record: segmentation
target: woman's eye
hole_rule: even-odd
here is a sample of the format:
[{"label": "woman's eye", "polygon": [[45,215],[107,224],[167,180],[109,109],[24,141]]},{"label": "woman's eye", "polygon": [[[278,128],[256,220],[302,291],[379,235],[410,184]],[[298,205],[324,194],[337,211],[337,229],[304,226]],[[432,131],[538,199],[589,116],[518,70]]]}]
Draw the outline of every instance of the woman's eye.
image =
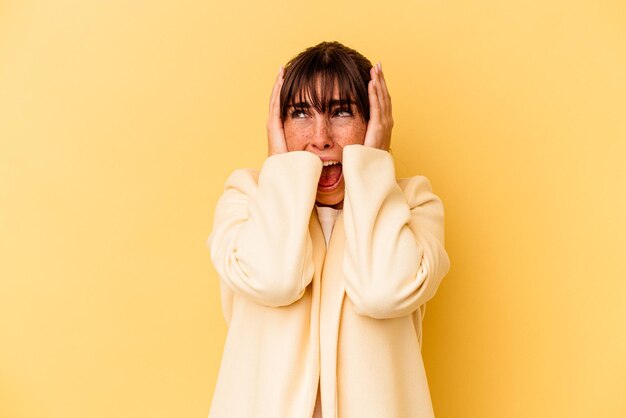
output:
[{"label": "woman's eye", "polygon": [[305,111],[301,110],[294,110],[291,114],[292,117],[295,118],[301,118],[306,117],[306,115]]},{"label": "woman's eye", "polygon": [[342,109],[338,109],[335,113],[335,115],[340,116],[352,116],[352,112],[350,109],[346,108],[340,108]]}]

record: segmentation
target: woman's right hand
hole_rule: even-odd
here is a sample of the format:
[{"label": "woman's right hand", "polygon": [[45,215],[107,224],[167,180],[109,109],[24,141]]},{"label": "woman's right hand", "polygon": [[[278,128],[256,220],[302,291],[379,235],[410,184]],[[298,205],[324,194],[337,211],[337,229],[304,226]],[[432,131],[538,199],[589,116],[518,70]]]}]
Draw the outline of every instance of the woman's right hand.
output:
[{"label": "woman's right hand", "polygon": [[280,115],[280,93],[283,82],[284,68],[281,66],[274,85],[270,99],[269,112],[267,123],[268,152],[268,156],[288,152],[283,125]]}]

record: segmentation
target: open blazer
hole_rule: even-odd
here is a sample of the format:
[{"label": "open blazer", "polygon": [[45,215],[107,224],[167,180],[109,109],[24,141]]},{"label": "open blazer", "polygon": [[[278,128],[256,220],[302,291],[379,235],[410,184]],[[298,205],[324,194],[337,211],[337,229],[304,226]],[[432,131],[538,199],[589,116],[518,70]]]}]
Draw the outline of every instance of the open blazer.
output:
[{"label": "open blazer", "polygon": [[343,148],[344,206],[334,226],[328,248],[314,207],[317,187],[323,164],[319,157],[309,151],[292,151],[267,157],[260,169],[237,169],[228,178],[215,210],[213,228],[207,241],[212,261],[220,279],[222,309],[228,330],[209,418],[308,418],[312,415],[320,378],[323,418],[426,418],[434,416],[421,352],[422,334],[421,327],[426,304],[433,296],[451,265],[444,246],[444,214],[442,202],[432,191],[429,180],[424,176],[396,179],[393,158],[388,151],[352,143]]}]

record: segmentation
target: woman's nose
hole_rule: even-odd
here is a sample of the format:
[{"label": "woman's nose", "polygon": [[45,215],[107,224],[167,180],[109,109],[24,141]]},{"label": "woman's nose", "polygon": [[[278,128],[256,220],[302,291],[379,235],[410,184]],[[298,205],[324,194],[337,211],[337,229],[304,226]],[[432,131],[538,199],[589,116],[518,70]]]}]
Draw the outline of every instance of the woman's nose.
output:
[{"label": "woman's nose", "polygon": [[326,149],[331,147],[333,143],[332,132],[329,121],[325,117],[321,117],[317,119],[315,125],[315,129],[313,137],[310,144],[319,149]]}]

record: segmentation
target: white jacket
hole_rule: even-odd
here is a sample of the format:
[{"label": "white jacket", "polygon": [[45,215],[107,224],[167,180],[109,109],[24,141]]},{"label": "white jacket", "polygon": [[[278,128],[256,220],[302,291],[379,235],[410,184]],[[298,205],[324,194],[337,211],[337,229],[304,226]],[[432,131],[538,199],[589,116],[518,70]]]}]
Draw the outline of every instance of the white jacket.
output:
[{"label": "white jacket", "polygon": [[442,202],[433,192],[429,180],[424,176],[396,179],[393,158],[388,152],[354,143],[343,148],[344,206],[337,219],[327,248],[314,206],[318,180],[322,169],[321,159],[309,151],[295,151],[269,156],[260,169],[237,169],[229,177],[215,210],[213,229],[206,242],[220,280],[222,309],[229,328],[209,418],[311,418],[320,378],[323,418],[426,418],[434,416],[421,353],[421,325],[427,301],[433,297],[442,279],[450,270],[450,261],[444,247],[444,214]]}]

